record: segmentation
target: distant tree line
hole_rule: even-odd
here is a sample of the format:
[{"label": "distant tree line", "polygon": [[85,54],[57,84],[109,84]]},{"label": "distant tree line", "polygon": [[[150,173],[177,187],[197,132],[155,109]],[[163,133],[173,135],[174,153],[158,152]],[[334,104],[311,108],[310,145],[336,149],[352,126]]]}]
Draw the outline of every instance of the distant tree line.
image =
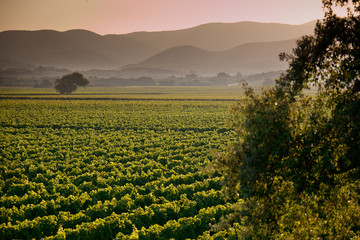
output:
[{"label": "distant tree line", "polygon": [[175,75],[160,79],[155,79],[151,77],[127,78],[123,78],[113,77],[103,78],[89,77],[92,86],[106,87],[117,86],[224,86],[231,85],[239,83],[239,80],[247,80],[250,84],[255,85],[275,85],[274,79],[280,76],[284,71],[273,71],[273,72],[254,74],[246,76],[239,73],[235,75],[230,75],[226,73],[222,72],[219,73],[215,76],[209,76],[205,77],[199,76],[193,73],[182,76],[175,76]]},{"label": "distant tree line", "polygon": [[[187,74],[183,76],[177,75],[171,75],[159,77],[149,75],[149,76],[130,77],[128,76],[124,77],[118,76],[117,72],[107,71],[103,74],[99,71],[96,72],[90,71],[82,73],[82,74],[87,76],[90,82],[89,86],[96,87],[136,86],[224,86],[237,84],[241,80],[245,80],[252,85],[275,85],[274,79],[279,77],[284,71],[276,71],[246,75],[239,74],[231,75],[224,72],[220,72],[214,76],[199,76],[194,73]],[[57,78],[70,73],[68,69],[57,69],[41,67],[32,70],[26,69],[8,69],[0,70],[0,86],[11,87],[24,87],[47,88],[52,88]],[[98,77],[98,74],[103,77]]]}]

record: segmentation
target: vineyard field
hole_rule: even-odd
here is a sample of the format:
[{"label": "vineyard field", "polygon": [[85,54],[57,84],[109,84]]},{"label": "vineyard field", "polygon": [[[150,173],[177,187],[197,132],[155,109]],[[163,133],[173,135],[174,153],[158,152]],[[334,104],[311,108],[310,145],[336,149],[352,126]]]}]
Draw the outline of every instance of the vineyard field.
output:
[{"label": "vineyard field", "polygon": [[[235,140],[235,133],[227,123],[230,108],[237,99],[234,92],[227,94],[222,90],[226,97],[216,98],[215,91],[200,96],[195,94],[181,97],[180,102],[178,93],[166,94],[158,92],[153,96],[157,99],[147,100],[151,94],[146,94],[146,89],[136,89],[130,88],[119,94],[103,94],[100,101],[98,93],[71,95],[55,100],[50,98],[59,95],[33,92],[7,93],[2,89],[0,95],[8,98],[0,100],[1,135],[0,140],[0,239],[208,239],[215,236],[221,236],[222,232],[213,232],[212,227],[223,215],[232,212],[232,205],[225,201],[221,191],[222,185],[222,176],[215,174],[210,175],[204,168],[213,160],[215,152],[223,151],[227,145]],[[83,100],[74,97],[80,95],[89,98]],[[127,90],[128,99],[122,99]],[[27,99],[16,99],[23,95]],[[157,89],[149,89],[151,93]],[[121,99],[113,100],[114,96]]]},{"label": "vineyard field", "polygon": [[[52,88],[22,88],[0,87],[0,99],[7,98],[29,98],[36,99],[40,98],[57,99],[102,99],[137,100],[141,99],[152,100],[154,99],[159,100],[175,100],[179,99],[186,100],[194,99],[197,100],[201,99],[206,100],[231,100],[238,99],[242,95],[243,91],[241,86],[223,87],[195,87],[185,86],[181,87],[179,86],[173,87],[158,86],[154,87],[115,87],[111,88],[107,87],[94,87],[80,88],[75,92],[70,95],[60,95]],[[261,87],[254,87],[257,92],[261,92]]]}]

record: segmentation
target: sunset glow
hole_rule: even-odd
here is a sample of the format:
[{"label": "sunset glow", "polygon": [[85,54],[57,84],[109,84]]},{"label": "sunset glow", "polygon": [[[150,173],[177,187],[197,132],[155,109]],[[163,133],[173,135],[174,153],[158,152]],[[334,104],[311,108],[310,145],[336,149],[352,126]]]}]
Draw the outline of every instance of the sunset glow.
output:
[{"label": "sunset glow", "polygon": [[61,31],[72,29],[87,29],[101,34],[116,33],[125,33],[137,31],[151,31],[172,30],[186,28],[210,22],[237,22],[242,21],[275,22],[293,24],[300,24],[324,17],[320,0],[248,0],[150,0],[51,0],[0,0],[0,31],[11,30],[26,30],[53,29]]}]

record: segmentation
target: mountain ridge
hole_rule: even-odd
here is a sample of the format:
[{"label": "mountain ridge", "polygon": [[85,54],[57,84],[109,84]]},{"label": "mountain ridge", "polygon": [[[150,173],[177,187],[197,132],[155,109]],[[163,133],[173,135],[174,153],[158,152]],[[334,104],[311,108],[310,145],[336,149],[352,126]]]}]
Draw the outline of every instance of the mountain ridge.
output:
[{"label": "mountain ridge", "polygon": [[[173,46],[190,45],[212,51],[223,51],[235,46],[245,43],[257,41],[264,42],[286,40],[296,38],[303,35],[312,34],[316,23],[316,20],[297,25],[278,23],[263,23],[246,21],[231,23],[209,23],[200,25],[190,28],[176,30],[153,32],[136,32],[127,34],[125,35],[137,39],[146,39],[147,42],[164,50]],[[166,41],[164,44],[164,38]]]},{"label": "mountain ridge", "polygon": [[[30,31],[26,30],[13,30],[0,32],[0,68],[13,67],[17,61],[17,67],[23,64],[64,67],[71,69],[90,69],[94,68],[111,69],[132,64],[138,64],[168,49],[181,46],[192,46],[211,53],[208,60],[199,56],[193,59],[193,65],[195,60],[206,62],[211,62],[211,54],[219,55],[217,52],[233,52],[233,59],[237,62],[236,47],[246,43],[277,41],[297,38],[303,35],[312,33],[315,22],[311,22],[300,25],[295,25],[271,23],[243,22],[236,23],[209,23],[186,29],[156,32],[139,32],[127,34],[112,34],[100,35],[89,30],[75,29],[62,32],[51,30]],[[175,58],[170,59],[174,64],[180,60]]]},{"label": "mountain ridge", "polygon": [[201,72],[209,74],[213,74],[219,72],[224,71],[232,73],[241,72],[250,74],[258,72],[271,71],[275,69],[280,70],[287,68],[287,62],[280,62],[278,57],[281,52],[285,52],[289,53],[295,47],[297,38],[283,41],[263,42],[245,43],[225,51],[209,51],[192,46],[187,45],[170,48],[158,53],[139,63],[130,65],[128,67],[160,68],[165,69]]}]

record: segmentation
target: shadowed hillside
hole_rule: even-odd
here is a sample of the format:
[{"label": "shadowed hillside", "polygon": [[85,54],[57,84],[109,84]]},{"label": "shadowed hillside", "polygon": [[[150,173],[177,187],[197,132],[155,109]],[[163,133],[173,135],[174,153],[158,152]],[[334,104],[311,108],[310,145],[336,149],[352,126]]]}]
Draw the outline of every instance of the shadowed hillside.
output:
[{"label": "shadowed hillside", "polygon": [[295,45],[296,39],[291,39],[293,40],[259,43],[247,43],[225,51],[219,52],[212,52],[191,46],[181,46],[168,49],[145,60],[133,66],[142,67],[148,67],[188,71],[193,71],[208,74],[214,74],[223,71],[234,73],[241,71],[243,73],[252,73],[269,71],[283,69],[287,68],[287,63],[279,61],[278,56],[280,52],[291,52],[291,50]]},{"label": "shadowed hillside", "polygon": [[171,48],[159,53],[138,64],[138,66],[145,67],[162,68],[166,69],[181,70],[204,70],[204,69],[212,66],[217,63],[218,58],[215,53],[210,52],[196,47],[190,46],[180,46]]},{"label": "shadowed hillside", "polygon": [[61,32],[51,30],[29,31],[8,31],[0,33],[0,68],[4,68],[24,66],[53,66],[72,69],[112,69],[132,64],[141,63],[140,65],[181,70],[195,70],[206,71],[212,69],[218,71],[241,71],[248,72],[283,69],[286,65],[278,63],[277,56],[281,51],[288,50],[292,42],[279,42],[285,40],[297,38],[305,34],[313,33],[314,22],[301,25],[292,25],[269,23],[241,22],[239,23],[210,23],[187,29],[173,31],[153,32],[141,32],[119,35],[112,34],[102,36],[86,30],[73,30]]},{"label": "shadowed hillside", "polygon": [[40,31],[8,31],[0,33],[0,44],[1,60],[11,59],[35,65],[51,65],[72,68],[113,68],[134,61],[140,61],[147,55],[156,53],[157,49],[139,41],[120,35],[112,35],[102,36],[89,31],[81,30],[73,30],[65,32],[60,32],[49,30],[42,30]]},{"label": "shadowed hillside", "polygon": [[301,25],[293,25],[274,23],[241,22],[235,23],[211,23],[202,25],[192,28],[174,31],[152,32],[139,32],[128,34],[126,35],[134,39],[140,40],[164,50],[171,47],[185,45],[190,45],[211,51],[223,51],[245,43],[254,42],[260,42],[279,41],[297,38],[304,35],[312,34],[316,21],[312,21]]},{"label": "shadowed hillside", "polygon": [[290,39],[292,40],[281,41],[267,42],[249,43],[243,44],[234,48],[218,53],[219,58],[218,68],[231,72],[236,70],[245,73],[250,73],[272,71],[274,70],[285,69],[288,67],[288,63],[279,61],[279,53],[284,52],[290,53],[296,45],[296,39]]}]

